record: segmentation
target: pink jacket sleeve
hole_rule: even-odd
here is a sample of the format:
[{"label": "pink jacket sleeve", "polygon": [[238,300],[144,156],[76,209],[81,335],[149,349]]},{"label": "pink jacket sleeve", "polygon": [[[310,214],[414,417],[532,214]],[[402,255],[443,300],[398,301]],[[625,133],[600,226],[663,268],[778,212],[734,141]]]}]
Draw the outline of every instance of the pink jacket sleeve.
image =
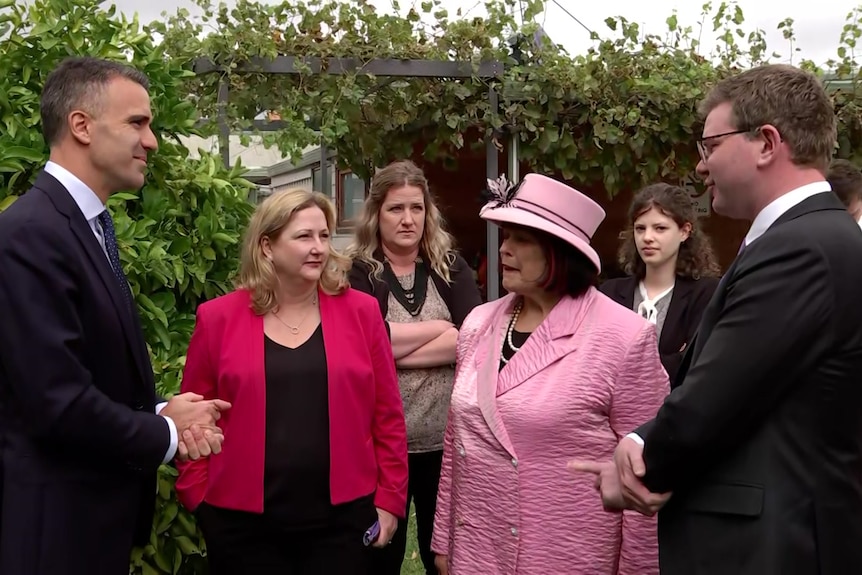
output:
[{"label": "pink jacket sleeve", "polygon": [[[432,551],[438,555],[448,555],[452,525],[452,505],[451,501],[452,479],[453,444],[454,440],[453,412],[451,405],[444,437],[443,456],[439,483],[433,532],[431,544]],[[469,316],[465,320],[459,333],[456,351],[456,362],[455,383],[459,382],[461,370],[466,366],[463,360],[466,351],[474,344],[469,328]]]},{"label": "pink jacket sleeve", "polygon": [[[187,352],[180,393],[192,392],[203,395],[205,399],[213,399],[217,397],[217,377],[209,352],[209,341],[207,336],[204,315],[199,307],[195,326]],[[204,499],[207,488],[209,457],[203,457],[195,461],[176,462],[179,475],[176,481],[176,491],[180,503],[190,511],[194,511]]]},{"label": "pink jacket sleeve", "polygon": [[385,324],[375,302],[369,301],[368,313],[365,319],[367,327],[366,335],[370,347],[376,385],[375,401],[372,428],[372,435],[378,470],[378,480],[375,498],[375,507],[385,510],[400,518],[405,516],[407,504],[408,478],[408,466],[406,424],[393,356]]},{"label": "pink jacket sleeve", "polygon": [[[610,424],[619,440],[655,416],[669,391],[668,377],[660,361],[655,327],[651,324],[646,324],[628,350],[616,380],[611,399]],[[646,517],[632,511],[625,511],[623,515],[618,575],[659,575],[658,559],[657,517]]]}]

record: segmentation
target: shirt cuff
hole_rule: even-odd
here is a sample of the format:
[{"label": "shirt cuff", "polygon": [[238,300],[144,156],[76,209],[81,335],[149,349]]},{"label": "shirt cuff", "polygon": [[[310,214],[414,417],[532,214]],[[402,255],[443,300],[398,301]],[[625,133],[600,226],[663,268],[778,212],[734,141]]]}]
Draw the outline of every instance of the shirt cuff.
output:
[{"label": "shirt cuff", "polygon": [[631,439],[637,443],[643,448],[645,444],[643,439],[636,433],[632,432],[633,433],[629,433],[626,437]]},{"label": "shirt cuff", "polygon": [[[166,416],[162,416],[167,423],[170,434],[170,444],[168,449],[162,462],[164,464],[170,462],[175,457],[178,445],[178,434],[176,426],[172,419]],[[158,405],[156,410],[160,411]]]}]

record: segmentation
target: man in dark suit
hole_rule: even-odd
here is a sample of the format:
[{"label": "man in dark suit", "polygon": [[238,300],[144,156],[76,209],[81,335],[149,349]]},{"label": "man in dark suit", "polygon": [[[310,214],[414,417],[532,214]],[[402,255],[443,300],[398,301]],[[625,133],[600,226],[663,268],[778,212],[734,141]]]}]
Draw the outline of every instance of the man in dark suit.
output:
[{"label": "man in dark suit", "polygon": [[719,83],[701,105],[705,119],[698,169],[712,193],[716,213],[753,222],[739,253],[714,294],[668,398],[654,419],[620,442],[613,465],[590,469],[583,463],[576,467],[596,472],[606,507],[628,507],[649,515],[658,511],[661,574],[668,575],[844,575],[862,570],[862,310],[857,293],[862,282],[862,233],[824,180],[836,138],[836,122],[830,99],[815,76],[790,66],[772,65],[749,70]]},{"label": "man in dark suit", "polygon": [[47,78],[41,100],[42,129],[50,149],[50,160],[32,188],[0,216],[0,449],[2,460],[2,505],[0,512],[0,575],[120,575],[128,573],[132,544],[145,542],[152,526],[158,466],[176,457],[193,458],[218,452],[223,438],[214,421],[229,404],[186,393],[157,405],[152,371],[132,294],[120,265],[112,221],[104,206],[111,194],[143,186],[148,153],[156,149],[146,78],[136,70],[111,62],[86,58],[66,60]]}]

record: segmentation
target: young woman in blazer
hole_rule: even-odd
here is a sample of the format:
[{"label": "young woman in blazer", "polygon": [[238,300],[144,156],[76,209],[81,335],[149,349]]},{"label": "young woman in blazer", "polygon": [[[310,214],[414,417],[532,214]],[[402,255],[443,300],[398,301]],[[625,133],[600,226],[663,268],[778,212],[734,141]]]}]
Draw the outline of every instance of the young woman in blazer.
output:
[{"label": "young woman in blazer", "polygon": [[391,349],[376,300],[366,294],[350,289],[347,280],[348,261],[330,247],[335,210],[322,194],[291,190],[271,195],[257,209],[249,225],[242,256],[239,290],[200,305],[187,357],[181,391],[230,399],[234,409],[218,421],[226,438],[219,455],[178,466],[177,495],[184,506],[197,512],[207,544],[210,570],[213,575],[255,573],[368,575],[371,551],[364,546],[363,534],[378,520],[381,528],[375,546],[387,546],[405,509],[407,492],[407,455],[404,417]]},{"label": "young woman in blazer", "polygon": [[703,313],[718,284],[720,271],[709,239],[701,229],[687,190],[673,185],[660,183],[648,186],[636,194],[629,209],[630,227],[621,234],[622,241],[619,253],[619,262],[629,276],[605,281],[599,288],[602,292],[624,306],[638,313],[656,326],[662,363],[673,382],[687,347],[695,334]]}]

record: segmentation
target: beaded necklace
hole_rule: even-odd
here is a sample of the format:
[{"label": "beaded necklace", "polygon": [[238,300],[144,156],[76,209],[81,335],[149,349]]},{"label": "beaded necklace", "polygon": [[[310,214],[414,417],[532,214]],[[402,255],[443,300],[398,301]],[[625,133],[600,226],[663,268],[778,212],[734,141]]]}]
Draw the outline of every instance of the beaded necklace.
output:
[{"label": "beaded necklace", "polygon": [[[512,335],[513,331],[523,307],[523,300],[519,299],[514,308],[507,330],[506,338],[505,342],[513,352],[513,355],[519,351],[521,347],[516,347],[513,342]],[[504,364],[506,364],[510,361],[502,354],[501,359]]]}]

